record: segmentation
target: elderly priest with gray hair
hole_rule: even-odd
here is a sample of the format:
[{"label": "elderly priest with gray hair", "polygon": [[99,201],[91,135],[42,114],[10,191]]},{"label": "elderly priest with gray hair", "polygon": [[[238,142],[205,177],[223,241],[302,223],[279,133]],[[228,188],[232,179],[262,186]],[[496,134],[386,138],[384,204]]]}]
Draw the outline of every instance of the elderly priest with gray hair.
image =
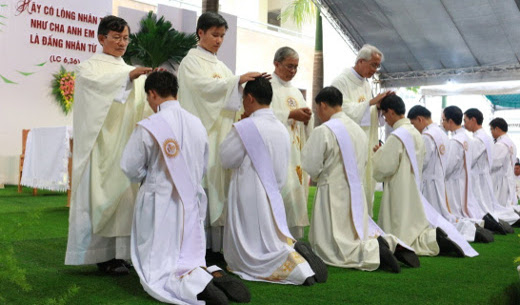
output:
[{"label": "elderly priest with gray hair", "polygon": [[343,111],[360,126],[361,126],[367,136],[368,140],[367,152],[368,156],[368,161],[365,171],[363,181],[369,216],[373,216],[373,196],[376,183],[372,176],[372,156],[373,154],[372,149],[378,142],[378,127],[384,124],[381,113],[378,109],[381,99],[394,92],[390,91],[385,91],[373,97],[370,83],[368,81],[379,69],[384,57],[383,53],[375,47],[366,43],[359,51],[354,66],[346,69],[332,81],[331,85],[339,89],[343,96]]},{"label": "elderly priest with gray hair", "polygon": [[312,110],[306,106],[306,102],[300,90],[291,83],[297,72],[299,61],[299,55],[295,50],[289,47],[282,47],[276,51],[273,62],[275,67],[275,71],[272,75],[271,83],[273,91],[273,97],[271,105],[273,112],[277,118],[287,129],[289,133],[291,145],[287,175],[287,180],[282,190],[282,195],[285,207],[289,229],[294,238],[299,239],[303,238],[304,234],[304,227],[309,225],[307,210],[308,184],[309,176],[302,168],[301,154],[313,125],[312,120]]}]

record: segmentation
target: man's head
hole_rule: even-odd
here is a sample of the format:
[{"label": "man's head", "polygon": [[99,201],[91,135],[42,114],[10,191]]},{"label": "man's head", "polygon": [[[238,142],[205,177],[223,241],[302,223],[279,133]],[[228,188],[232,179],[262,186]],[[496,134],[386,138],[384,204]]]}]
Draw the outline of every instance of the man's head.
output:
[{"label": "man's head", "polygon": [[206,50],[212,53],[217,53],[223,42],[225,34],[228,28],[227,21],[218,13],[209,11],[202,14],[199,18],[197,22],[196,34],[199,39],[199,45]]},{"label": "man's head", "polygon": [[149,74],[145,82],[145,91],[147,95],[147,99],[150,106],[154,112],[157,112],[157,106],[166,101],[171,100],[175,100],[177,95],[178,89],[178,82],[176,76],[171,73],[167,71],[156,71]]},{"label": "man's head", "polygon": [[332,115],[342,110],[343,97],[341,92],[335,87],[330,86],[324,88],[317,94],[315,98],[316,106],[316,113],[322,122],[328,121]]},{"label": "man's head", "polygon": [[381,109],[386,121],[389,125],[393,127],[396,122],[403,118],[406,110],[405,105],[403,101],[398,95],[392,94],[393,95],[388,95],[381,100],[380,109]]},{"label": "man's head", "polygon": [[464,125],[466,129],[472,132],[474,132],[480,129],[483,122],[483,115],[481,111],[475,108],[470,108],[464,112]]},{"label": "man's head", "polygon": [[431,116],[431,112],[425,107],[420,105],[416,105],[409,110],[407,117],[417,130],[422,133],[422,132],[426,127],[432,123]]},{"label": "man's head", "polygon": [[496,139],[503,135],[503,134],[507,133],[508,129],[508,125],[506,121],[502,118],[497,117],[492,120],[489,124],[491,133],[494,139]]},{"label": "man's head", "polygon": [[98,27],[98,42],[102,45],[103,49],[103,53],[116,57],[120,57],[124,55],[129,42],[130,29],[127,23],[124,19],[112,15],[108,15],[101,19],[101,21]]},{"label": "man's head", "polygon": [[516,176],[520,176],[520,163],[515,163],[514,170],[515,177]]},{"label": "man's head", "polygon": [[279,77],[284,81],[290,81],[293,79],[297,72],[299,61],[299,56],[297,52],[293,49],[289,47],[282,47],[276,51],[273,62],[275,66],[275,74]]},{"label": "man's head", "polygon": [[379,70],[380,66],[384,59],[384,56],[382,52],[374,46],[367,44],[365,44],[359,51],[357,56],[355,65],[354,70],[361,76],[365,78],[370,78]]},{"label": "man's head", "polygon": [[248,81],[245,86],[243,92],[243,104],[245,112],[247,116],[251,115],[252,113],[261,108],[268,108],[271,104],[273,93],[270,81],[263,77],[259,77],[252,81]]},{"label": "man's head", "polygon": [[442,116],[441,114],[443,128],[448,131],[454,131],[460,128],[461,126],[463,115],[462,111],[459,107],[455,106],[449,106],[443,109],[443,111]]}]

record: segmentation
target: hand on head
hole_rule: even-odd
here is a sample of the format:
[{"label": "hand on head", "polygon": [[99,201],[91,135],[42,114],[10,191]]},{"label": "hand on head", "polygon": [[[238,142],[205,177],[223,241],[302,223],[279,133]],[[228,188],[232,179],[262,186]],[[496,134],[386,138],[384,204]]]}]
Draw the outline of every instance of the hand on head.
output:
[{"label": "hand on head", "polygon": [[271,75],[265,72],[262,73],[258,72],[249,72],[240,76],[239,84],[242,84],[246,82],[251,81],[259,77],[262,77],[268,79],[268,80],[271,79]]},{"label": "hand on head", "polygon": [[[142,75],[151,73],[153,70],[152,68],[146,67],[137,67],[129,73],[130,80],[132,81]],[[155,68],[158,69],[160,68]]]}]

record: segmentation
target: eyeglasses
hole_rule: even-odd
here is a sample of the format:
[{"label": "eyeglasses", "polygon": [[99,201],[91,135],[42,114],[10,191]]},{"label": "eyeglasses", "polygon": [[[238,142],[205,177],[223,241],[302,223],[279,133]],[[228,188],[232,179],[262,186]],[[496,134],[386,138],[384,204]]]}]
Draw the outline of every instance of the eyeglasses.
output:
[{"label": "eyeglasses", "polygon": [[380,64],[379,64],[372,62],[368,62],[371,67],[376,70],[379,71],[381,68]]},{"label": "eyeglasses", "polygon": [[281,63],[281,65],[290,71],[296,71],[298,70],[298,66],[296,65],[286,65]]},{"label": "eyeglasses", "polygon": [[119,36],[121,37],[117,37],[105,35],[103,35],[107,38],[109,38],[114,41],[120,43],[118,42],[123,42],[127,44],[130,43],[130,39],[129,37],[125,37]]}]

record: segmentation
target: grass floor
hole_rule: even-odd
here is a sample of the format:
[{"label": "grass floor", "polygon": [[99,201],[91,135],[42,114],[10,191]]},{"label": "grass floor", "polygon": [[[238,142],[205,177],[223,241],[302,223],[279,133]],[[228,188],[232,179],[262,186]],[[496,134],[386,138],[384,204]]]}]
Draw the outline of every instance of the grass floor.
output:
[{"label": "grass floor", "polygon": [[[67,266],[63,264],[67,239],[68,211],[65,194],[42,191],[36,196],[32,196],[30,188],[18,195],[14,186],[8,186],[0,192],[0,304],[158,304],[143,291],[137,275],[133,271],[129,276],[117,277],[104,276],[93,266]],[[328,283],[308,287],[251,282],[246,282],[252,293],[252,304],[520,304],[520,283],[514,260],[520,253],[520,240],[517,233],[504,236],[495,235],[495,242],[490,244],[473,244],[480,255],[474,258],[421,257],[421,268],[415,269],[404,267],[400,275],[381,271],[368,272],[330,267]],[[377,193],[375,206],[377,213],[381,194]],[[313,187],[308,200],[311,204],[314,194]]]}]

